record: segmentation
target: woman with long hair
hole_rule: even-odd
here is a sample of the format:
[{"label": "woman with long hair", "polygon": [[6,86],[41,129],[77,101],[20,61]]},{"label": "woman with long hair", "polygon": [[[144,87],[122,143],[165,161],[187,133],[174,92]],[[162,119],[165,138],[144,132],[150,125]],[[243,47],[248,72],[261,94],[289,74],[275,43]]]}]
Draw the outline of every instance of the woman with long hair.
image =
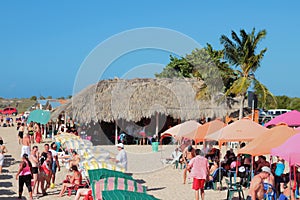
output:
[{"label": "woman with long hair", "polygon": [[30,195],[30,199],[32,200],[32,189],[31,185],[32,173],[32,167],[31,163],[28,158],[28,154],[23,154],[22,159],[22,161],[19,167],[19,169],[16,175],[16,180],[20,179],[19,180],[19,194],[18,199],[22,199],[22,195],[24,183],[28,189],[29,195]]},{"label": "woman with long hair", "polygon": [[62,186],[61,192],[59,193],[58,197],[62,197],[64,193],[67,189],[69,187],[74,187],[76,185],[80,185],[82,182],[82,176],[80,172],[78,170],[77,166],[73,165],[71,168],[74,174],[72,175],[74,176],[68,175],[67,176],[67,180],[65,181],[64,182]]}]

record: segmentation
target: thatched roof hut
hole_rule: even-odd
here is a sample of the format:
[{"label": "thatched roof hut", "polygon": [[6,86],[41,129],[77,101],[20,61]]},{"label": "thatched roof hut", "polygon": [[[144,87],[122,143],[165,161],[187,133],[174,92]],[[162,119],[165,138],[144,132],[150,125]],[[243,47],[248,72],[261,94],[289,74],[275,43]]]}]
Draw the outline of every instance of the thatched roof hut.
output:
[{"label": "thatched roof hut", "polygon": [[[59,111],[64,110],[76,120],[82,122],[100,121],[111,122],[120,119],[124,119],[128,121],[140,121],[141,118],[149,118],[157,113],[183,120],[198,119],[202,117],[221,117],[226,115],[229,109],[224,103],[218,104],[215,102],[195,100],[196,94],[203,86],[203,81],[195,79],[133,79],[129,80],[119,79],[111,79],[109,80],[103,80],[95,84],[88,87],[73,97],[71,101],[62,106]],[[57,115],[58,111],[55,111],[52,116]]]}]

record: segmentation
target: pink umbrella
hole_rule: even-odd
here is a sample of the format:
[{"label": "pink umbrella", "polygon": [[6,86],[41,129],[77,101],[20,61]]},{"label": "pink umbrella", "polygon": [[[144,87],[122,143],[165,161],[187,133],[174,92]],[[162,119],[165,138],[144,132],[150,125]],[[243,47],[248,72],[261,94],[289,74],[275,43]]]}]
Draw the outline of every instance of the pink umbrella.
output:
[{"label": "pink umbrella", "polygon": [[271,155],[276,156],[278,156],[284,159],[289,162],[290,165],[300,164],[300,150],[299,146],[300,140],[300,132],[290,137],[286,142],[279,146],[275,148],[271,149]]},{"label": "pink umbrella", "polygon": [[280,123],[285,123],[289,126],[299,126],[300,124],[300,112],[296,110],[294,110],[289,112],[288,112],[278,116],[271,120],[267,123],[266,122],[265,127],[271,126],[272,125],[276,125]]}]

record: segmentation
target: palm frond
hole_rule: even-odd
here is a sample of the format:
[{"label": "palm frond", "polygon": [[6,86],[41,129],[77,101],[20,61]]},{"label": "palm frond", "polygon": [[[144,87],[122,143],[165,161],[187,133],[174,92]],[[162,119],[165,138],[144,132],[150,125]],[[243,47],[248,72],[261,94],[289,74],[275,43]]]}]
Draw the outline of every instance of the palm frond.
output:
[{"label": "palm frond", "polygon": [[229,96],[231,94],[237,95],[241,95],[246,93],[251,83],[251,81],[247,78],[249,77],[241,77],[239,78],[235,81],[234,81],[232,85],[225,93],[226,96]]},{"label": "palm frond", "polygon": [[265,106],[267,102],[268,98],[271,99],[272,102],[269,102],[275,104],[276,106],[277,102],[276,97],[267,89],[268,88],[256,79],[252,80],[254,81],[254,87],[255,91],[259,98],[259,100],[261,103],[262,107],[266,107]]}]

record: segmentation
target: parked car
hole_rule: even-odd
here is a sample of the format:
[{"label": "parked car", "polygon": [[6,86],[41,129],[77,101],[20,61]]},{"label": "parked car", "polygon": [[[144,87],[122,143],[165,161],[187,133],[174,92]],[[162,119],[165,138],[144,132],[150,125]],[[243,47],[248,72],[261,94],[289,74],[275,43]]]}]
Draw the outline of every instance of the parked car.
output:
[{"label": "parked car", "polygon": [[17,109],[12,107],[8,107],[6,108],[2,109],[4,110],[0,110],[0,114],[7,115],[17,115],[18,113]]},{"label": "parked car", "polygon": [[271,116],[276,117],[277,116],[285,113],[290,111],[292,110],[284,109],[271,109],[273,110],[268,110],[267,114],[269,115],[273,115]]}]

